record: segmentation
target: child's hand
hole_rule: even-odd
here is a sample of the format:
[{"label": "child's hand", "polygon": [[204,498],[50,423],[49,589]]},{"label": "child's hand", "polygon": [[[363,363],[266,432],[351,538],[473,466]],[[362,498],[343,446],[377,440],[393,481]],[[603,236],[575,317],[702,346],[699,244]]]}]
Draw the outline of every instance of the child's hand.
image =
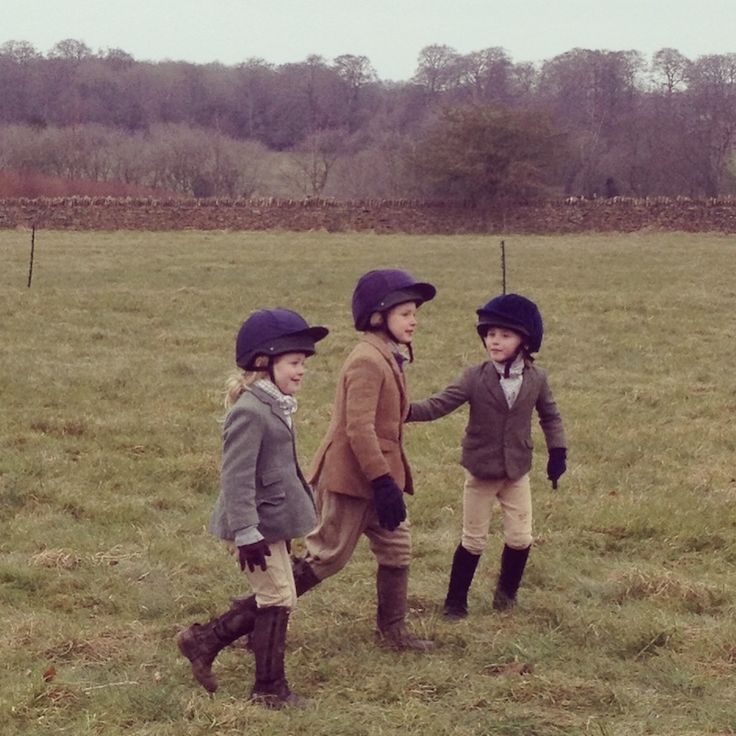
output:
[{"label": "child's hand", "polygon": [[557,481],[566,471],[566,448],[551,448],[549,451],[549,457],[547,465],[547,478],[552,481],[552,488],[557,490]]},{"label": "child's hand", "polygon": [[380,526],[390,531],[395,530],[406,518],[406,509],[403,497],[403,492],[388,473],[371,481],[374,498],[374,503]]},{"label": "child's hand", "polygon": [[263,572],[267,569],[266,557],[271,555],[270,549],[266,541],[262,539],[257,542],[250,544],[238,546],[238,553],[241,572],[245,570],[246,564],[252,573],[258,565]]}]

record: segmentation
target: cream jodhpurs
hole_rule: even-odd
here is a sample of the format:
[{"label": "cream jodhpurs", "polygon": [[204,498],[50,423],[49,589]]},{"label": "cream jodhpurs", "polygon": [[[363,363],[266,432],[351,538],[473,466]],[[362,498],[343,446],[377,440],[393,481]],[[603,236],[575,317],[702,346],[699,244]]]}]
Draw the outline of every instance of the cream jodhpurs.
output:
[{"label": "cream jodhpurs", "polygon": [[[297,597],[290,556],[285,540],[269,544],[271,554],[265,558],[267,567],[264,572],[258,565],[251,572],[246,565],[244,572],[253,590],[258,608],[277,606],[286,607],[293,610],[296,606]],[[238,560],[238,551],[234,544],[227,543],[228,549]]]},{"label": "cream jodhpurs", "polygon": [[532,543],[532,516],[531,493],[528,473],[516,480],[505,479],[487,480],[477,478],[466,470],[463,499],[463,517],[462,546],[470,553],[480,555],[487,546],[493,503],[497,500],[500,505],[503,516],[503,528],[505,544],[514,549],[527,549]]}]

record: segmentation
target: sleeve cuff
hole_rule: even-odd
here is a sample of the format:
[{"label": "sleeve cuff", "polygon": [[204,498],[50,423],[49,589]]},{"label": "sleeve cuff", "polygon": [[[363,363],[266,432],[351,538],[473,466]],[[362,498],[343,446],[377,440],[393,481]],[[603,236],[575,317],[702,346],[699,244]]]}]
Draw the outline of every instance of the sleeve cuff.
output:
[{"label": "sleeve cuff", "polygon": [[250,526],[236,531],[234,539],[235,546],[239,546],[253,544],[265,538],[263,536],[258,530],[257,526]]}]

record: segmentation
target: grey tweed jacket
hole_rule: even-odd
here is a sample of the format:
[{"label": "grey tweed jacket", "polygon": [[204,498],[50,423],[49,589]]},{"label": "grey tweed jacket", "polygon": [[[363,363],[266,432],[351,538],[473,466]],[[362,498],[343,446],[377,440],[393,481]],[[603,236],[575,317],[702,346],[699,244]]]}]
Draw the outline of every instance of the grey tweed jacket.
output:
[{"label": "grey tweed jacket", "polygon": [[296,455],[294,434],[275,398],[255,385],[240,396],[227,415],[223,430],[223,447],[219,495],[210,520],[209,531],[222,539],[235,541],[238,536],[246,536],[245,544],[257,540],[258,535],[253,533],[255,527],[267,542],[271,543],[303,536],[314,529],[317,519],[312,493],[302,474]]},{"label": "grey tweed jacket", "polygon": [[460,378],[442,391],[425,400],[411,403],[407,421],[429,421],[444,416],[465,403],[469,402],[469,418],[462,444],[461,464],[473,475],[483,479],[520,478],[530,470],[532,462],[531,420],[535,408],[548,448],[567,447],[562,421],[548,383],[545,370],[529,364],[524,369],[522,386],[513,406],[509,408],[499,381],[499,376],[492,362],[487,361],[466,369]]}]

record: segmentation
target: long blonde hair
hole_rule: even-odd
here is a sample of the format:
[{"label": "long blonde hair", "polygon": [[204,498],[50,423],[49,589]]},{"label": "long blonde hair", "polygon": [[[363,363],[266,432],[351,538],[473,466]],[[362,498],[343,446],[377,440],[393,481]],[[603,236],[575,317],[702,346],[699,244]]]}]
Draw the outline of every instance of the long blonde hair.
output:
[{"label": "long blonde hair", "polygon": [[261,379],[269,379],[269,374],[267,370],[269,358],[266,356],[258,356],[254,363],[257,370],[252,370],[248,371],[240,369],[231,373],[226,380],[224,394],[224,406],[227,411],[235,404],[238,399],[252,384]]}]

